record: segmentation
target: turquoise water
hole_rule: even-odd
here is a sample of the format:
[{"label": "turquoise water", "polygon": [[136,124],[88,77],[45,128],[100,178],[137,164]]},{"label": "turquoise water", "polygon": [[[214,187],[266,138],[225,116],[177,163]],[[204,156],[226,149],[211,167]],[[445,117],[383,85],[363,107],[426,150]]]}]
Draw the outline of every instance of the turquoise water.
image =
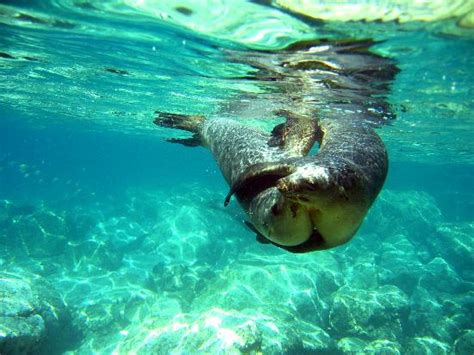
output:
[{"label": "turquoise water", "polygon": [[[474,215],[472,115],[474,110],[474,31],[459,27],[454,18],[438,22],[325,22],[296,17],[275,8],[246,2],[212,3],[194,7],[169,1],[2,1],[0,9],[0,353],[137,353],[187,353],[470,354],[474,351],[473,279]],[[399,70],[386,100],[397,117],[377,128],[389,151],[390,167],[385,187],[354,239],[347,245],[328,251],[297,255],[255,241],[254,233],[244,226],[245,215],[236,203],[222,207],[228,188],[208,150],[192,148],[164,141],[181,133],[153,126],[155,111],[228,116],[269,130],[274,123],[265,116],[273,83],[256,81],[251,66],[229,59],[230,51],[245,56],[252,50],[278,50],[293,42],[315,38],[377,40],[373,52],[396,60]],[[249,110],[235,111],[234,102],[251,97],[257,101]]]}]

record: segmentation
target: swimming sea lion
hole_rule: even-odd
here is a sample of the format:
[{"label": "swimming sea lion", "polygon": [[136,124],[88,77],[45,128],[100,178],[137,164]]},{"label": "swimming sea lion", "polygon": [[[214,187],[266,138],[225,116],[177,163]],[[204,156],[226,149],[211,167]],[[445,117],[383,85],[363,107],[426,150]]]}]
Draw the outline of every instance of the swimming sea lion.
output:
[{"label": "swimming sea lion", "polygon": [[[269,133],[228,118],[195,116],[159,112],[154,122],[159,126],[191,131],[193,138],[169,140],[190,146],[203,145],[212,152],[230,188],[225,204],[226,206],[234,194],[251,221],[247,224],[257,233],[257,239],[296,253],[332,248],[350,240],[362,223],[363,219],[383,185],[387,173],[388,159],[384,144],[372,127],[391,118],[384,99],[389,83],[398,70],[391,61],[367,51],[373,42],[369,40],[357,41],[330,41],[318,40],[293,44],[285,49],[273,52],[227,51],[230,60],[245,63],[256,69],[254,78],[264,83],[274,84],[268,92],[228,103],[222,107],[238,114],[258,111],[263,116],[270,114],[286,117],[286,122],[277,126]],[[314,144],[319,144],[319,150],[314,156],[309,153]]]},{"label": "swimming sea lion", "polygon": [[[193,138],[186,140],[172,140],[191,145],[200,144],[210,149],[231,189],[225,201],[226,206],[234,193],[258,234],[274,244],[292,252],[303,252],[331,248],[345,243],[355,234],[369,208],[383,185],[387,171],[387,155],[383,143],[372,128],[345,120],[318,120],[281,111],[286,117],[286,123],[276,127],[271,134],[230,119],[160,113],[154,122],[158,125],[186,130],[193,133]],[[315,156],[306,156],[315,142],[319,142],[320,148]]]}]

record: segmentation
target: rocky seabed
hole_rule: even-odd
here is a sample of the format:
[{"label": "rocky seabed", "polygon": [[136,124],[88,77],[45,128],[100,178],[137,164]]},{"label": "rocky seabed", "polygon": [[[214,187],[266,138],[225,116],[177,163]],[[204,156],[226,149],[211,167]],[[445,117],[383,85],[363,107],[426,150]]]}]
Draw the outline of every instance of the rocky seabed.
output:
[{"label": "rocky seabed", "polygon": [[197,185],[176,187],[176,191],[143,191],[131,188],[120,200],[78,204],[67,208],[48,207],[46,203],[26,207],[4,199],[0,204],[0,354],[58,354],[70,351],[79,354],[99,353],[176,354],[202,353],[217,354],[472,354],[474,350],[474,280],[472,250],[474,246],[474,223],[451,223],[446,221],[430,195],[417,191],[384,191],[357,236],[347,245],[331,251],[297,255],[287,253],[269,245],[259,245],[242,222],[244,217],[237,206],[222,208],[222,196]]}]

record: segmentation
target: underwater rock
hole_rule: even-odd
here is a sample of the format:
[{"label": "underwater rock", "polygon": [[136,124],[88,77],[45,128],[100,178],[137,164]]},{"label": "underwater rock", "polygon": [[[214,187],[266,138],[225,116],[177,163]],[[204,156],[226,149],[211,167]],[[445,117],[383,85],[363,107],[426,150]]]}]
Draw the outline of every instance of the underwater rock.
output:
[{"label": "underwater rock", "polygon": [[128,289],[121,287],[114,290],[108,290],[104,292],[96,292],[81,305],[81,312],[78,316],[76,321],[81,327],[85,335],[85,339],[75,351],[82,354],[97,353],[112,353],[124,343],[127,344],[134,335],[144,335],[147,329],[158,322],[160,326],[169,322],[177,315],[182,314],[182,310],[178,301],[174,299],[161,296],[138,289]]},{"label": "underwater rock", "polygon": [[111,217],[99,222],[96,222],[94,226],[89,225],[94,222],[85,217],[86,226],[80,227],[84,233],[87,228],[86,238],[81,237],[82,240],[77,240],[68,246],[68,250],[69,256],[67,261],[70,263],[75,260],[80,260],[73,266],[77,269],[78,265],[90,270],[93,267],[109,271],[114,271],[123,266],[123,260],[125,256],[138,250],[145,242],[150,234],[140,225],[132,221],[128,217]]},{"label": "underwater rock", "polygon": [[[154,193],[128,193],[124,209],[116,208],[106,210],[49,211],[44,208],[11,208],[11,203],[0,203],[0,219],[7,228],[0,232],[1,243],[15,233],[29,243],[37,236],[41,245],[23,264],[44,275],[46,266],[54,266],[48,275],[60,289],[66,300],[80,311],[74,314],[74,325],[87,337],[78,349],[78,353],[141,352],[187,352],[200,347],[209,353],[299,353],[389,354],[427,352],[442,354],[445,348],[464,354],[472,347],[474,288],[468,273],[470,266],[467,258],[471,229],[470,225],[441,223],[434,214],[432,240],[416,241],[429,217],[424,205],[419,206],[418,221],[411,219],[412,226],[393,224],[384,235],[369,225],[363,229],[363,235],[339,250],[317,254],[294,255],[249,242],[254,236],[242,228],[235,230],[238,210],[225,211],[221,206],[221,196],[206,190],[204,198],[197,186],[191,185],[175,196],[158,199]],[[30,324],[32,337],[25,343],[39,349],[48,337],[47,317],[34,313],[39,322]],[[62,235],[67,242],[59,255],[42,259],[49,254],[46,235],[60,239]],[[8,243],[9,252],[27,256],[25,247]],[[430,202],[430,198],[422,194],[414,197]],[[219,220],[219,224],[209,228],[209,222]],[[400,218],[406,218],[400,206]],[[446,244],[451,233],[452,244]],[[23,282],[32,285],[27,277]]]},{"label": "underwater rock", "polygon": [[[297,344],[288,350],[289,353],[299,354],[304,353],[331,353],[335,351],[336,345],[334,341],[330,335],[323,329],[310,323],[300,321],[296,326],[298,329],[298,340],[302,342]],[[291,332],[291,322],[287,330],[287,331]],[[264,341],[268,342],[269,340],[264,337]]]},{"label": "underwater rock", "polygon": [[67,229],[65,225],[64,220],[61,216],[46,210],[40,210],[32,214],[22,214],[12,217],[12,221],[6,231],[7,239],[7,253],[21,259],[30,258],[37,258],[56,256],[61,255],[65,250],[67,243]]},{"label": "underwater rock", "polygon": [[474,353],[474,330],[470,329],[466,330],[458,339],[457,338],[454,344],[454,350],[455,354],[470,354]]},{"label": "underwater rock", "polygon": [[337,343],[337,348],[341,353],[346,354],[356,354],[360,352],[367,346],[367,342],[359,338],[353,337],[346,337],[339,339]]},{"label": "underwater rock", "polygon": [[[324,293],[329,294],[328,290],[335,288],[338,282],[330,277],[328,271],[338,272],[337,262],[328,254],[320,254],[309,257],[299,256],[296,260],[285,254],[267,256],[248,253],[244,257],[224,268],[200,296],[195,299],[193,307],[196,311],[209,309],[211,307],[216,306],[228,311],[243,311],[257,308],[263,310],[269,315],[276,316],[276,309],[280,312],[278,316],[287,315],[325,328],[327,324],[328,306],[326,301],[328,297]],[[327,277],[319,279],[320,274]],[[319,293],[320,289],[324,290],[323,294]]]},{"label": "underwater rock", "polygon": [[68,232],[67,233],[68,239],[72,240],[77,241],[85,240],[88,236],[92,229],[97,225],[99,221],[95,217],[90,214],[80,213],[75,211],[72,213],[68,213],[65,218],[66,227]]},{"label": "underwater rock", "polygon": [[401,290],[394,286],[390,285],[386,285],[371,290],[359,289],[355,289],[348,286],[344,286],[335,292],[329,315],[329,322],[336,335],[343,337],[351,336],[360,337],[364,339],[380,339],[395,340],[403,335],[403,329],[405,321],[408,315],[409,307],[408,298]]},{"label": "underwater rock", "polygon": [[442,257],[437,257],[424,266],[422,275],[419,282],[420,287],[422,287],[431,292],[444,292],[450,294],[454,294],[464,292],[469,288],[469,284],[463,281],[446,261]]},{"label": "underwater rock", "polygon": [[197,318],[184,314],[177,314],[169,323],[161,322],[157,319],[140,326],[140,332],[133,329],[128,329],[129,336],[119,343],[117,347],[121,352],[134,351],[139,354],[160,353],[185,353],[191,349],[197,349],[205,353],[240,353],[239,349],[260,350],[261,338],[254,321],[249,322],[245,317],[232,316],[218,309],[213,309]]},{"label": "underwater rock", "polygon": [[21,204],[17,205],[8,200],[0,199],[0,225],[4,225],[9,224],[13,222],[13,217],[17,217],[23,215],[31,215],[36,211],[36,207],[34,205],[26,204]]},{"label": "underwater rock", "polygon": [[71,263],[70,267],[75,269],[75,271],[82,271],[86,274],[92,275],[92,272],[115,271],[119,269],[122,265],[124,254],[123,250],[120,250],[114,247],[105,241],[100,239],[91,238],[76,245],[68,251],[68,263]]},{"label": "underwater rock", "polygon": [[[450,354],[450,346],[447,344],[439,341],[433,338],[427,337],[415,337],[409,341],[406,350],[407,353],[415,355],[434,354],[445,355]],[[460,353],[455,352],[459,355]]]},{"label": "underwater rock", "polygon": [[400,350],[401,347],[400,344],[394,341],[384,340],[386,339],[380,340],[381,339],[370,342],[359,354],[366,354],[389,355],[399,355],[403,353]]},{"label": "underwater rock", "polygon": [[306,268],[314,277],[318,298],[325,301],[328,301],[331,295],[346,283],[343,272],[342,273],[343,268],[337,258],[337,252],[333,252],[329,253],[323,253],[313,256],[309,259],[298,259],[304,262]]},{"label": "underwater rock", "polygon": [[474,291],[470,291],[458,294],[452,294],[433,291],[429,291],[419,285],[415,290],[411,298],[411,312],[408,320],[406,329],[407,333],[419,337],[430,337],[447,344],[453,344],[455,340],[462,334],[463,330],[469,329],[472,325],[474,321],[474,316],[472,312],[472,307],[474,303]]},{"label": "underwater rock", "polygon": [[98,224],[91,232],[92,238],[101,241],[106,242],[109,247],[122,253],[128,253],[133,251],[140,246],[138,240],[146,238],[147,232],[142,226],[126,216],[121,216],[119,217],[112,217]]},{"label": "underwater rock", "polygon": [[[130,323],[122,322],[124,337],[114,338],[114,348],[123,351],[134,349],[141,353],[158,351],[162,353],[185,352],[194,349],[209,353],[281,353],[328,352],[335,349],[334,339],[326,333],[328,309],[317,290],[320,284],[325,293],[328,298],[331,290],[337,289],[340,281],[329,278],[319,280],[317,275],[326,275],[329,269],[338,275],[338,264],[330,254],[307,257],[290,258],[278,250],[276,255],[269,256],[248,253],[236,262],[232,262],[222,270],[215,270],[207,264],[176,264],[172,266],[164,262],[156,263],[152,270],[155,294],[168,299],[174,299],[180,309],[175,309],[167,316],[163,316],[163,309],[170,308],[151,298],[146,298],[150,308],[140,317],[134,316]],[[110,319],[111,323],[98,329],[114,329],[113,334],[118,334],[119,330]],[[103,303],[100,307],[107,315],[109,306]],[[104,320],[105,314],[97,318]],[[125,300],[112,303],[122,304]]]},{"label": "underwater rock", "polygon": [[444,223],[437,228],[437,239],[430,242],[437,253],[450,263],[463,278],[474,283],[474,263],[472,259],[474,244],[474,223],[470,223],[452,224]]},{"label": "underwater rock", "polygon": [[386,239],[381,246],[377,262],[376,263],[384,270],[380,272],[380,284],[391,284],[396,286],[409,295],[411,294],[418,283],[422,273],[422,264],[419,259],[417,251],[413,244],[403,235],[397,234]]},{"label": "underwater rock", "polygon": [[215,354],[229,354],[284,353],[289,352],[298,353],[316,351],[327,351],[333,348],[333,343],[329,335],[319,327],[303,322],[297,327],[292,327],[291,323],[276,319],[263,313],[255,314],[244,312],[228,312],[218,308],[212,308],[201,313],[183,314],[178,314],[170,321],[164,324],[157,319],[153,322],[148,322],[139,326],[140,332],[130,328],[127,334],[132,334],[119,343],[116,348],[123,352],[133,350],[139,354],[160,353],[188,353],[190,349],[198,349],[200,353]]},{"label": "underwater rock", "polygon": [[[200,184],[185,186],[178,186],[179,193],[170,192],[162,200],[158,207],[159,218],[155,222],[150,239],[156,243],[156,250],[161,255],[161,259],[167,263],[173,263],[192,264],[198,260],[212,265],[218,262],[227,263],[248,247],[248,239],[242,238],[245,233],[245,227],[243,223],[236,228],[235,216],[231,214],[222,207],[223,196],[203,188]],[[219,221],[210,227],[209,221]]]},{"label": "underwater rock", "polygon": [[[474,242],[474,225],[470,223],[455,224],[451,223],[446,223],[433,197],[425,193],[417,191],[399,192],[386,190],[381,193],[381,198],[377,201],[368,219],[366,231],[385,238],[382,244],[385,248],[396,241],[394,236],[402,235],[415,247],[415,251],[404,241],[404,246],[396,242],[405,250],[410,252],[410,256],[405,256],[406,262],[429,263],[434,256],[440,256],[466,280],[473,280],[473,271],[472,254]],[[419,265],[412,265],[418,274]],[[392,254],[396,253],[395,249]]]},{"label": "underwater rock", "polygon": [[153,269],[153,281],[157,292],[159,290],[173,293],[176,297],[180,299],[186,304],[182,306],[189,305],[200,292],[202,292],[211,279],[215,277],[215,271],[208,264],[202,264],[190,266],[179,264],[173,265],[164,265],[159,268],[157,264]]},{"label": "underwater rock", "polygon": [[160,214],[160,208],[162,204],[168,204],[168,195],[163,191],[152,191],[135,188],[127,189],[127,198],[126,209],[122,213],[132,216],[135,221],[140,224],[146,226],[152,226],[163,218]]},{"label": "underwater rock", "polygon": [[343,269],[345,282],[353,288],[358,289],[368,289],[377,288],[379,285],[379,276],[381,269],[375,262],[375,255],[372,253],[368,253],[367,255],[363,255],[355,259],[348,265]]},{"label": "underwater rock", "polygon": [[0,353],[24,353],[37,351],[43,343],[45,336],[45,326],[43,318],[38,314],[34,313],[35,305],[36,301],[29,285],[25,281],[3,278],[0,281],[0,297],[2,301],[0,307]]},{"label": "underwater rock", "polygon": [[437,225],[443,222],[443,217],[433,197],[426,193],[418,191],[396,191],[384,190],[381,194],[373,207],[366,224],[368,228],[364,229],[369,233],[375,233],[377,236],[385,238],[397,234],[405,235],[413,243],[418,246],[423,244],[430,240],[430,236],[435,235]]},{"label": "underwater rock", "polygon": [[33,274],[23,274],[0,273],[0,353],[4,354],[17,353],[34,353],[57,354],[73,347],[79,339],[79,335],[73,327],[70,313],[60,296],[49,283]]}]

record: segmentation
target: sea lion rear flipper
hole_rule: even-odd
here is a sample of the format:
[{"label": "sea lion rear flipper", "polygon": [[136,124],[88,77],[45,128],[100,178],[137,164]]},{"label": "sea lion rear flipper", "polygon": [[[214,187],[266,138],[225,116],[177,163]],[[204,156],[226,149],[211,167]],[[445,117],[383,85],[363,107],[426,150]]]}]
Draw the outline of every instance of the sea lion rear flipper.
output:
[{"label": "sea lion rear flipper", "polygon": [[321,135],[318,123],[316,118],[304,115],[300,115],[286,110],[279,110],[273,113],[286,118],[286,122],[282,124],[275,126],[272,132],[272,136],[268,142],[268,146],[278,146],[285,150],[291,151],[293,155],[305,156],[313,146],[316,141],[319,141]]},{"label": "sea lion rear flipper", "polygon": [[154,119],[154,124],[159,125],[157,126],[183,130],[193,133],[192,138],[173,138],[167,140],[173,143],[179,143],[188,146],[197,146],[201,145],[201,141],[199,131],[200,126],[205,119],[205,116],[193,115],[187,115],[170,113],[155,111],[159,115]]},{"label": "sea lion rear flipper", "polygon": [[224,202],[224,206],[228,205],[233,194],[237,194],[237,195],[241,201],[245,201],[249,200],[265,189],[276,185],[277,180],[290,174],[296,169],[287,163],[278,162],[280,163],[261,163],[255,164],[249,167],[243,172],[232,186]]}]

